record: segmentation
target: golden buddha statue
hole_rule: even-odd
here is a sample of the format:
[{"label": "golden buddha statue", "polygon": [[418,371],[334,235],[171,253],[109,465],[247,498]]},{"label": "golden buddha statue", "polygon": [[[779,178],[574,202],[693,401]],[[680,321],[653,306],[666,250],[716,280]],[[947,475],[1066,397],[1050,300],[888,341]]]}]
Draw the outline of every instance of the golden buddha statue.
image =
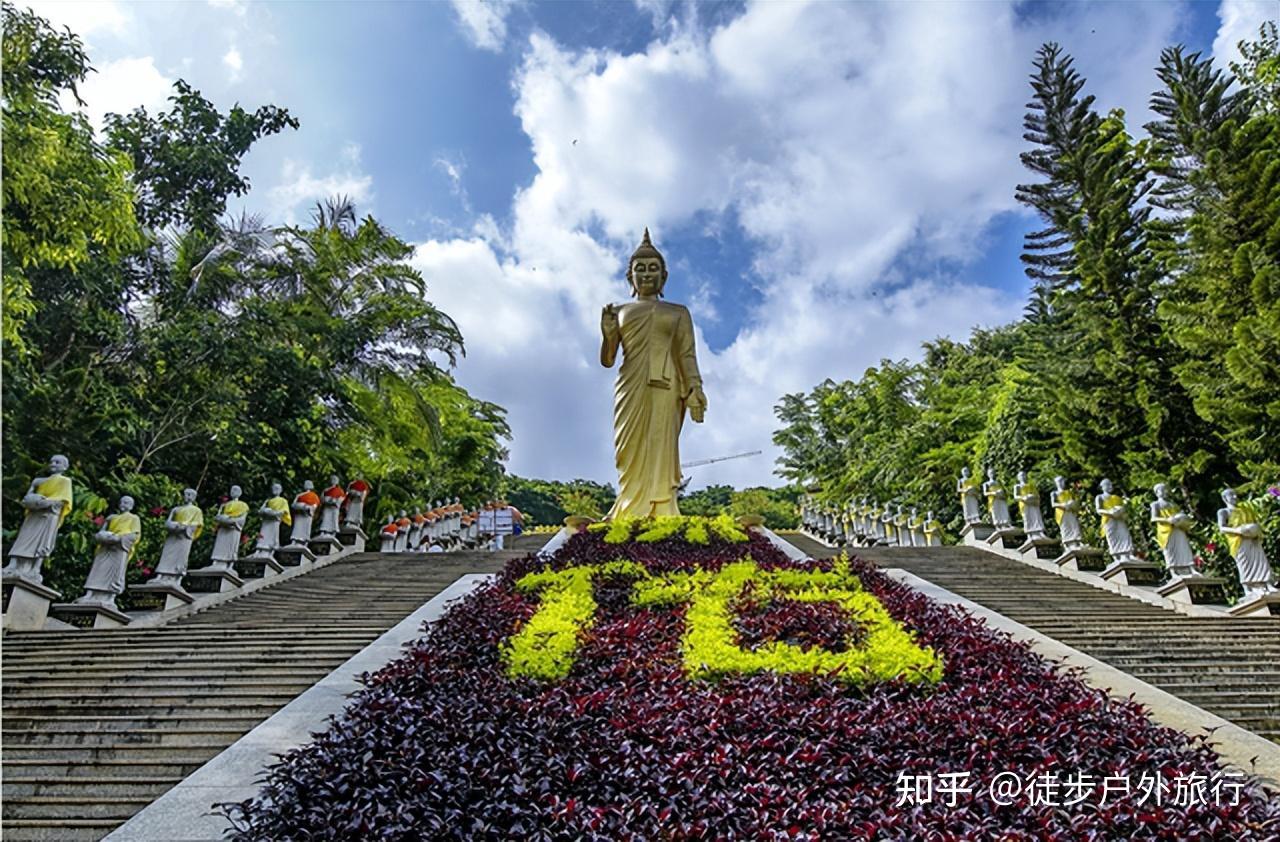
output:
[{"label": "golden buddha statue", "polygon": [[679,515],[676,496],[681,481],[678,440],[686,408],[695,422],[703,422],[706,403],[696,359],[693,327],[690,313],[684,306],[659,300],[668,275],[662,254],[652,245],[647,227],[641,244],[630,258],[627,275],[635,301],[621,305],[606,305],[601,316],[602,342],[600,360],[605,367],[613,367],[620,344],[624,355],[615,386],[614,437],[619,483],[618,496],[607,518]]}]

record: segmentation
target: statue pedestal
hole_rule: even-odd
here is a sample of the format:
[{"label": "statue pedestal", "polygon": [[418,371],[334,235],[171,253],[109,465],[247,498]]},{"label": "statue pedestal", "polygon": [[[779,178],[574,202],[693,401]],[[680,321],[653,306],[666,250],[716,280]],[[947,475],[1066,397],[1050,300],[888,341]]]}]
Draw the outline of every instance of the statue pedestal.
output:
[{"label": "statue pedestal", "polygon": [[1136,561],[1112,562],[1099,574],[1104,581],[1114,581],[1122,584],[1134,586],[1160,586],[1165,572],[1161,566],[1150,562]]},{"label": "statue pedestal", "polygon": [[234,569],[237,576],[244,580],[267,578],[277,575],[283,571],[283,566],[275,560],[273,555],[261,555],[255,554],[237,560],[234,564]]},{"label": "statue pedestal", "polygon": [[210,565],[206,567],[188,572],[183,581],[184,588],[190,593],[199,594],[220,593],[237,589],[243,586],[244,582],[233,570],[228,567]]},{"label": "statue pedestal", "polygon": [[1096,548],[1087,546],[1080,546],[1067,549],[1055,559],[1055,563],[1062,569],[1086,572],[1101,572],[1106,569],[1106,563],[1102,551]]},{"label": "statue pedestal", "polygon": [[354,552],[363,552],[366,546],[367,540],[367,534],[359,527],[348,525],[342,528],[337,534],[337,538],[343,547],[352,547]]},{"label": "statue pedestal", "polygon": [[979,522],[967,523],[961,531],[961,542],[966,545],[986,549],[984,545],[995,531],[993,526]]},{"label": "statue pedestal", "polygon": [[399,552],[396,548],[397,539],[393,536],[384,536],[380,538],[379,553],[394,553]]},{"label": "statue pedestal", "polygon": [[333,554],[341,551],[343,546],[334,534],[323,534],[314,538],[309,542],[308,547],[313,554],[312,558]]},{"label": "statue pedestal", "polygon": [[168,611],[191,604],[196,598],[179,586],[166,583],[146,583],[130,586],[121,597],[126,611],[136,613]]},{"label": "statue pedestal", "polygon": [[124,627],[130,623],[131,617],[117,609],[102,603],[58,603],[51,606],[50,612],[53,617],[58,620],[81,629],[103,629]]},{"label": "statue pedestal", "polygon": [[1234,617],[1243,617],[1254,618],[1274,616],[1280,617],[1280,591],[1275,591],[1244,600],[1229,609],[1228,613]]},{"label": "statue pedestal", "polygon": [[43,629],[46,622],[51,604],[62,596],[59,592],[42,584],[36,583],[19,575],[8,573],[3,576],[3,618],[2,627],[7,630],[22,631]]},{"label": "statue pedestal", "polygon": [[1030,560],[1055,560],[1061,555],[1061,548],[1056,540],[1045,536],[1036,538],[1028,538],[1016,549],[1024,558]]},{"label": "statue pedestal", "polygon": [[1198,605],[1227,605],[1227,597],[1224,580],[1216,577],[1195,575],[1176,577],[1157,591],[1159,595],[1177,602]]},{"label": "statue pedestal", "polygon": [[315,554],[306,546],[299,544],[291,544],[287,546],[278,548],[275,552],[276,560],[285,567],[297,567],[305,561],[309,562],[315,560]]},{"label": "statue pedestal", "polygon": [[1006,526],[995,528],[985,541],[989,547],[1000,547],[1011,550],[1018,550],[1022,545],[1025,533],[1022,529],[1014,526]]}]

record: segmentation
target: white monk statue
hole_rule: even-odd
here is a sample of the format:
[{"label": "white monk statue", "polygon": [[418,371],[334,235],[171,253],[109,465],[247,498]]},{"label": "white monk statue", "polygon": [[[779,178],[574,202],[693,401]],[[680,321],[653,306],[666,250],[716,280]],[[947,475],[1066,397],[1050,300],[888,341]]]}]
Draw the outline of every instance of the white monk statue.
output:
[{"label": "white monk statue", "polygon": [[[876,541],[887,543],[888,539],[880,508],[878,503],[873,501],[871,505],[871,509],[868,515],[871,520],[872,533]],[[887,513],[888,508],[886,504],[885,511]]]},{"label": "white monk statue", "polygon": [[927,546],[934,547],[943,545],[943,530],[941,522],[936,519],[933,511],[928,511],[925,516],[924,531]]},{"label": "white monk statue", "polygon": [[141,530],[141,520],[133,513],[134,499],[128,495],[120,497],[118,514],[111,516],[93,538],[98,546],[85,586],[85,593],[76,600],[76,604],[97,604],[118,610],[114,599],[125,590],[126,569],[135,549]]},{"label": "white monk statue", "polygon": [[996,478],[996,471],[994,467],[989,467],[987,473],[988,480],[983,483],[982,491],[987,500],[992,525],[997,529],[1009,529],[1012,525],[1006,491]]},{"label": "white monk statue", "polygon": [[1239,501],[1235,490],[1228,488],[1221,493],[1225,506],[1217,512],[1217,520],[1220,532],[1224,535],[1236,564],[1246,600],[1275,591],[1272,572],[1262,544],[1261,514],[1253,503]]},{"label": "white monk statue", "polygon": [[399,531],[399,527],[394,514],[388,514],[386,523],[379,530],[380,542],[379,551],[383,553],[391,553],[397,551],[397,543]]},{"label": "white monk statue", "polygon": [[912,507],[910,511],[909,524],[911,543],[912,546],[921,547],[929,546],[924,529],[926,520],[920,516],[917,507]]},{"label": "white monk statue", "polygon": [[1061,543],[1068,550],[1081,548],[1084,544],[1083,532],[1078,518],[1079,502],[1074,492],[1067,487],[1065,476],[1057,476],[1054,481],[1055,489],[1051,495],[1051,504],[1054,510],[1055,519],[1059,526]]},{"label": "white monk statue", "polygon": [[895,522],[895,515],[891,505],[886,504],[880,516],[881,526],[881,531],[890,546],[898,546],[898,534]]},{"label": "white monk statue", "polygon": [[893,522],[897,537],[897,542],[899,546],[913,546],[912,537],[909,526],[910,519],[904,504],[898,504]]},{"label": "white monk statue", "polygon": [[1109,554],[1114,562],[1135,562],[1133,540],[1127,524],[1127,515],[1124,498],[1114,492],[1113,485],[1109,479],[1103,479],[1100,484],[1100,493],[1095,496],[1095,511],[1100,515],[1102,533],[1105,538]]},{"label": "white monk statue", "polygon": [[58,530],[72,507],[72,482],[65,474],[69,466],[68,459],[60,454],[50,458],[47,476],[36,477],[32,480],[27,493],[22,500],[25,516],[9,552],[9,561],[3,573],[16,575],[37,584],[42,583],[42,568],[44,561],[54,550]]},{"label": "white monk statue", "polygon": [[401,509],[397,520],[398,530],[395,551],[400,552],[405,552],[409,551],[409,541],[412,528],[412,520],[408,517],[407,510]]},{"label": "white monk statue", "polygon": [[964,521],[968,524],[976,524],[981,522],[979,495],[979,487],[977,482],[971,475],[970,469],[966,466],[962,468],[960,477],[957,482],[956,491],[960,495]]},{"label": "white monk statue", "polygon": [[1194,555],[1189,539],[1189,529],[1194,521],[1178,506],[1167,498],[1167,484],[1159,483],[1154,486],[1156,500],[1150,505],[1151,519],[1155,525],[1157,542],[1162,549],[1168,570],[1173,577],[1190,577],[1199,575],[1195,567]]},{"label": "white monk statue", "polygon": [[1017,480],[1013,490],[1013,496],[1018,505],[1026,537],[1031,540],[1045,539],[1045,529],[1038,490],[1035,485],[1027,481],[1026,471],[1018,471]]},{"label": "white monk statue", "polygon": [[210,567],[217,569],[230,569],[238,558],[242,532],[249,512],[248,505],[241,500],[242,490],[239,485],[232,485],[229,492],[229,499],[221,504],[214,518],[215,530],[214,543],[210,558]]},{"label": "white monk statue", "polygon": [[346,497],[346,491],[341,487],[338,475],[329,475],[329,487],[325,489],[321,496],[320,520],[317,529],[317,536],[322,537],[326,536],[333,537],[339,531],[341,508]]},{"label": "white monk statue", "polygon": [[272,556],[280,546],[279,532],[281,524],[288,526],[293,524],[288,501],[282,496],[282,485],[274,482],[271,486],[272,497],[268,499],[258,511],[261,521],[260,531],[256,541],[254,554],[260,556]]},{"label": "white monk statue", "polygon": [[668,274],[663,255],[651,244],[647,228],[643,240],[628,262],[627,277],[636,300],[622,305],[608,305],[602,310],[600,363],[611,369],[621,346],[623,359],[615,385],[614,416],[615,460],[619,475],[618,495],[607,518],[626,516],[678,515],[677,493],[681,480],[678,440],[686,410],[695,422],[702,423],[707,404],[696,359],[693,323],[686,307],[660,300]]},{"label": "white monk statue", "polygon": [[363,509],[371,488],[368,482],[364,480],[362,476],[358,475],[356,479],[349,484],[346,490],[346,507],[343,522],[346,527],[361,528],[363,523]]},{"label": "white monk statue", "polygon": [[320,499],[314,490],[314,483],[307,479],[304,483],[304,490],[295,497],[291,505],[292,517],[291,545],[298,546],[306,546],[311,539],[312,524],[315,513],[320,505]]},{"label": "white monk statue", "polygon": [[148,584],[161,584],[181,588],[181,582],[187,571],[190,551],[194,541],[201,534],[203,527],[203,512],[195,502],[198,493],[189,487],[183,491],[183,504],[172,509],[165,523],[167,534],[154,575]]}]

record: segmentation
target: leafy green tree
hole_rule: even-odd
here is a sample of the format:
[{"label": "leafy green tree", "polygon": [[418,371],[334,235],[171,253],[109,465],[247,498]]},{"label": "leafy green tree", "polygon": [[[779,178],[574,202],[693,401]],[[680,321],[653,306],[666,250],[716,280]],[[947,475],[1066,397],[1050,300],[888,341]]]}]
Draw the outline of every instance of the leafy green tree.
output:
[{"label": "leafy green tree", "polygon": [[249,113],[237,104],[225,115],[184,80],[178,80],[171,98],[172,110],[152,116],[142,106],[127,115],[108,114],[105,127],[112,147],[128,155],[141,188],[137,218],[146,226],[156,230],[174,226],[205,232],[216,232],[230,196],[243,196],[250,188],[249,179],[238,171],[241,159],[258,140],[300,124],[287,110],[269,104]]},{"label": "leafy green tree", "polygon": [[74,273],[89,263],[95,254],[111,260],[137,247],[141,239],[133,211],[133,196],[127,159],[98,145],[86,119],[79,113],[65,114],[58,105],[59,95],[69,91],[78,101],[77,88],[91,70],[80,39],[68,31],[58,32],[30,11],[3,4],[3,176],[3,337],[7,358],[21,356],[30,349],[22,328],[37,310],[30,273],[43,269]]}]

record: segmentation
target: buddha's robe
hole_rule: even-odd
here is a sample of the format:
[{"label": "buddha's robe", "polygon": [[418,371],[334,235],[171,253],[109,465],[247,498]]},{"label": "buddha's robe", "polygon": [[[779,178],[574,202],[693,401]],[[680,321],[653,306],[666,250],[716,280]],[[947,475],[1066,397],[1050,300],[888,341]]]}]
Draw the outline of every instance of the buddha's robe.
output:
[{"label": "buddha's robe", "polygon": [[114,537],[105,541],[100,541],[85,585],[86,593],[79,601],[98,601],[93,597],[106,594],[109,601],[124,591],[127,564],[134,552],[141,529],[141,522],[138,516],[130,512],[120,512],[109,518],[101,531]]},{"label": "buddha's robe", "polygon": [[248,505],[240,500],[231,500],[221,505],[217,514],[230,522],[216,522],[214,543],[210,558],[214,561],[234,561],[238,558],[241,534],[247,519]]},{"label": "buddha's robe", "polygon": [[686,307],[666,302],[641,300],[621,306],[618,317],[623,359],[615,385],[614,430],[616,465],[619,475],[619,492],[608,517],[632,516],[679,515],[676,497],[681,478],[678,446],[688,395],[701,381],[696,362],[692,319]]},{"label": "buddha's robe", "polygon": [[[54,548],[58,530],[72,507],[72,483],[69,477],[61,474],[39,480],[32,491],[24,499],[24,503],[38,504],[35,508],[28,509],[9,553],[10,558],[43,559],[50,555]],[[50,502],[60,504],[48,506]]]}]

